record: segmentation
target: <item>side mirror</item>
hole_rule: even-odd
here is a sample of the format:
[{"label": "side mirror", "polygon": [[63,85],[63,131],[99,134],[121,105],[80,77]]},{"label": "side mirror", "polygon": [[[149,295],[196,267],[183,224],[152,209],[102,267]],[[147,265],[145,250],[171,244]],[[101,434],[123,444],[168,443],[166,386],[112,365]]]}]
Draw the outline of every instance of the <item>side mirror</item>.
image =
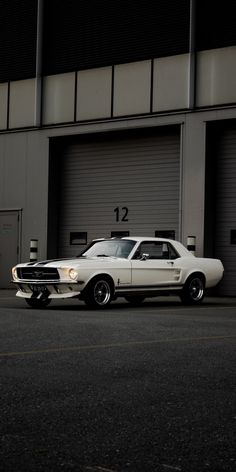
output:
[{"label": "side mirror", "polygon": [[144,252],[141,256],[141,259],[139,260],[146,261],[148,258],[149,260],[150,255],[145,253]]}]

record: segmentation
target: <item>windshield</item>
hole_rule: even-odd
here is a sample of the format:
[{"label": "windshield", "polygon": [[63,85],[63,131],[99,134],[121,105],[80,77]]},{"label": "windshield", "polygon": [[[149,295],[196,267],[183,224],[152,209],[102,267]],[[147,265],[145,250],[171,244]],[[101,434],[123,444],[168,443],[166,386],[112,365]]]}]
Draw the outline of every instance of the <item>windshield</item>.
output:
[{"label": "windshield", "polygon": [[136,242],[131,240],[103,240],[101,241],[94,241],[91,246],[90,246],[79,256],[88,257],[112,257],[127,258],[132,250]]}]

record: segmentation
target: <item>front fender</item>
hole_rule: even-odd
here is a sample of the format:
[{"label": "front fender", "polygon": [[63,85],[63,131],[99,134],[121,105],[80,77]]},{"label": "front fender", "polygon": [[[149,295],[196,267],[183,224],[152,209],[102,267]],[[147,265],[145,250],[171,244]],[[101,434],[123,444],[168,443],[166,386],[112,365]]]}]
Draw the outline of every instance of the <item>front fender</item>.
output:
[{"label": "front fender", "polygon": [[96,270],[98,271],[94,271],[91,275],[90,273],[88,277],[82,286],[82,290],[85,290],[86,288],[90,283],[93,279],[100,277],[104,277],[109,278],[112,282],[114,287],[115,287],[115,283],[114,279],[112,275],[109,271],[102,271]]}]

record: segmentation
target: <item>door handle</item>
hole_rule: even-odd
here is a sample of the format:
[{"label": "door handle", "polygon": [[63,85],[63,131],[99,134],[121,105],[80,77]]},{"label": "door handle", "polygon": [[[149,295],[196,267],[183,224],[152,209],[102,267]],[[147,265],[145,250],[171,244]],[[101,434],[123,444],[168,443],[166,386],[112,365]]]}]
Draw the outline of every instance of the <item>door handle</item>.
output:
[{"label": "door handle", "polygon": [[167,265],[168,264],[173,266],[174,264],[174,262],[172,261],[167,261]]}]

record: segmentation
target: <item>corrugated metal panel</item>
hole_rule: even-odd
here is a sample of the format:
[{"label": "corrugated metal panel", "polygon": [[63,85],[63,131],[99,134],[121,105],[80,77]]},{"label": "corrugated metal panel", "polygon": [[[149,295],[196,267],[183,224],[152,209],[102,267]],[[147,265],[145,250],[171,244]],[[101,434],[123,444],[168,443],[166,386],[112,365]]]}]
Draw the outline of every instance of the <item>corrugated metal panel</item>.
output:
[{"label": "corrugated metal panel", "polygon": [[61,183],[59,256],[72,256],[81,249],[70,245],[70,232],[88,232],[88,241],[97,237],[110,237],[112,231],[129,231],[129,235],[155,235],[155,230],[174,230],[177,238],[179,230],[179,180],[180,176],[179,165],[180,150],[179,135],[175,133],[168,133],[160,136],[144,137],[104,141],[75,143],[67,146],[62,160],[61,177]]},{"label": "corrugated metal panel", "polygon": [[236,230],[236,125],[232,128],[221,130],[218,145],[217,187],[216,218],[216,232],[215,255],[221,259],[225,268],[225,274],[220,286],[220,293],[224,295],[231,295],[235,296],[236,292],[236,244],[231,244],[231,230]]},{"label": "corrugated metal panel", "polygon": [[45,2],[44,55],[44,74],[53,74],[128,62],[138,61],[152,58],[185,53],[189,51],[189,18],[190,4],[189,0],[159,0],[155,2],[140,0],[136,2],[124,0],[102,0],[95,2],[88,0],[52,0]]}]

